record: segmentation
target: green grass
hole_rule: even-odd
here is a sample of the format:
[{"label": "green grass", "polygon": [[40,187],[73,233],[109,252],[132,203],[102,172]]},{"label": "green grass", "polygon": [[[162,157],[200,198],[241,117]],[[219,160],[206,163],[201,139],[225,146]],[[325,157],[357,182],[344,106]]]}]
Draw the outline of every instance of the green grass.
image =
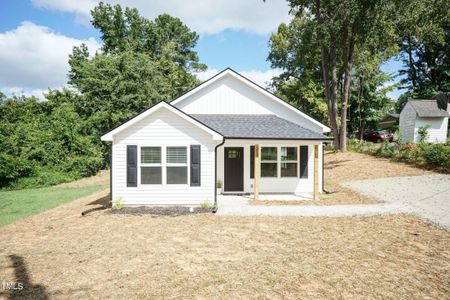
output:
[{"label": "green grass", "polygon": [[10,191],[0,191],[0,227],[28,216],[36,214],[55,207],[59,205],[88,195],[99,190],[107,188],[107,185],[91,185],[87,186],[70,188],[52,187],[39,188]]}]

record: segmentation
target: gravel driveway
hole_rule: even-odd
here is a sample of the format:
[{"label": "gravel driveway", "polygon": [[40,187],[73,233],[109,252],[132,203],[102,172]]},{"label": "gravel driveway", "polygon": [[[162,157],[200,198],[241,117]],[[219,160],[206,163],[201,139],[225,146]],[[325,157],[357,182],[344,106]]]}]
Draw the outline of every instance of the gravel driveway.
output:
[{"label": "gravel driveway", "polygon": [[367,196],[392,204],[398,204],[431,221],[449,230],[450,230],[450,175],[432,174],[434,175],[428,175],[404,177],[392,177],[368,180],[354,181],[342,185]]}]

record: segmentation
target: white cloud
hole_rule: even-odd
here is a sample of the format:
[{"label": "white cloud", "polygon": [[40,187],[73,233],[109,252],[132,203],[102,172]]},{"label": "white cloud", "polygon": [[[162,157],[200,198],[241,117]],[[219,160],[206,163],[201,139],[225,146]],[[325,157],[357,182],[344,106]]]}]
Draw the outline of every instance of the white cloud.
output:
[{"label": "white cloud", "polygon": [[72,38],[56,33],[47,27],[37,25],[30,22],[23,22],[20,26],[11,31],[0,33],[0,86],[3,92],[9,95],[23,91],[26,93],[36,95],[41,94],[49,88],[58,88],[66,84],[69,67],[68,62],[68,56],[72,51],[73,46],[79,45],[84,42],[93,54],[100,46],[94,38],[83,40]]},{"label": "white cloud", "polygon": [[[253,81],[259,85],[265,88],[267,88],[272,78],[281,74],[281,70],[275,69],[269,69],[271,70],[263,71],[258,71],[254,70],[248,71],[240,71],[239,73],[245,77]],[[199,80],[204,81],[210,78],[220,72],[220,70],[214,69],[208,69],[207,71],[203,72],[195,73],[195,74]]]},{"label": "white cloud", "polygon": [[[251,32],[261,34],[266,34],[275,31],[277,27],[280,23],[289,21],[289,7],[286,0],[269,0],[265,1],[259,0],[194,0],[190,1],[176,0],[155,0],[151,1],[143,0],[107,0],[108,3],[137,8],[141,14],[148,18],[152,19],[162,13],[168,13],[179,18],[192,29],[200,33],[214,34],[227,29],[245,30]],[[74,13],[78,20],[88,20],[90,17],[90,11],[98,1],[88,0],[32,0],[35,5],[43,8]]]}]

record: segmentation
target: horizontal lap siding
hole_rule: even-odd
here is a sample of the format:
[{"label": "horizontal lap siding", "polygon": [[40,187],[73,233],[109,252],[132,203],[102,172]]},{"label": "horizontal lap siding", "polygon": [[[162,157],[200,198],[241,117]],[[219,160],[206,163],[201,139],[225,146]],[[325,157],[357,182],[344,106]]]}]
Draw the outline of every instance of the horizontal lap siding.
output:
[{"label": "horizontal lap siding", "polygon": [[423,118],[417,117],[416,121],[415,134],[415,140],[418,144],[420,141],[420,136],[418,132],[420,127],[424,126],[429,125],[428,131],[427,142],[434,143],[441,143],[446,142],[447,136],[448,118],[442,118],[444,117],[436,118]]},{"label": "horizontal lap siding", "polygon": [[[120,133],[114,137],[113,150],[113,200],[120,198],[125,205],[193,205],[205,202],[213,203],[214,197],[214,145],[211,135],[169,111],[165,109],[157,112]],[[183,185],[140,185],[140,166],[138,162],[138,187],[126,187],[126,145],[151,146],[161,146],[164,152],[166,146],[186,146],[188,158],[188,183]],[[189,177],[190,145],[201,145],[201,186],[190,186]],[[165,174],[163,170],[163,183],[165,183]],[[140,156],[137,161],[140,162]]]},{"label": "horizontal lap siding", "polygon": [[[314,149],[314,143],[305,141],[289,141],[247,140],[227,140],[224,145],[219,148],[218,153],[218,180],[221,180],[224,184],[224,147],[244,147],[244,192],[249,193],[253,192],[252,184],[254,180],[250,178],[250,146],[253,145],[258,144],[262,147],[267,146],[293,146],[298,147],[302,145],[309,145],[308,170],[308,178],[281,177],[273,178],[261,177],[260,182],[260,193],[296,193],[300,194],[305,193],[312,193],[314,184],[314,157],[313,153]],[[319,146],[319,191],[322,191],[322,143],[316,142]]]}]

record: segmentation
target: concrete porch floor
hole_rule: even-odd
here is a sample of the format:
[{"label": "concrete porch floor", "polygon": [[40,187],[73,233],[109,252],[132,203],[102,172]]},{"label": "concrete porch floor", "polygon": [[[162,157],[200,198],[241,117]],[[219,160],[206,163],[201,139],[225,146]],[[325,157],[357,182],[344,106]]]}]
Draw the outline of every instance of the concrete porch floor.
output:
[{"label": "concrete porch floor", "polygon": [[397,203],[389,203],[364,205],[332,205],[328,206],[306,205],[282,205],[278,206],[256,205],[251,205],[247,202],[250,200],[249,196],[235,195],[217,195],[218,208],[217,215],[242,216],[256,216],[260,215],[273,216],[338,216],[342,217],[360,215],[371,215],[394,214],[398,213],[411,212],[409,208]]},{"label": "concrete porch floor", "polygon": [[[310,194],[304,193],[306,194],[285,194],[281,193],[279,194],[271,193],[269,194],[259,194],[259,200],[264,201],[270,200],[274,201],[298,201],[313,200],[313,196]],[[249,195],[243,195],[243,197],[249,200],[253,200],[255,195],[251,194]]]}]

